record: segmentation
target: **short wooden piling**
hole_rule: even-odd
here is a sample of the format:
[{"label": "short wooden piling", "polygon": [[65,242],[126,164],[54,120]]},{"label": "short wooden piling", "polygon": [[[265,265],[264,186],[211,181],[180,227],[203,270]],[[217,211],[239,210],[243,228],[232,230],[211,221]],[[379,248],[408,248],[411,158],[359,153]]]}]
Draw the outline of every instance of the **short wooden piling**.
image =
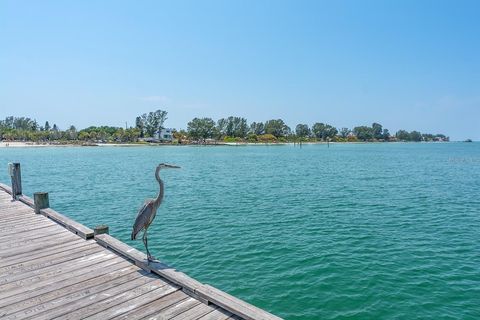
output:
[{"label": "short wooden piling", "polygon": [[49,208],[49,197],[47,192],[38,192],[34,193],[34,209],[36,214],[40,214],[40,210],[43,209]]},{"label": "short wooden piling", "polygon": [[96,236],[102,234],[109,234],[109,229],[108,225],[99,225],[94,228],[94,236]]},{"label": "short wooden piling", "polygon": [[9,173],[11,177],[12,189],[12,197],[15,201],[16,200],[18,195],[22,195],[22,189],[21,176],[20,163],[9,163]]}]

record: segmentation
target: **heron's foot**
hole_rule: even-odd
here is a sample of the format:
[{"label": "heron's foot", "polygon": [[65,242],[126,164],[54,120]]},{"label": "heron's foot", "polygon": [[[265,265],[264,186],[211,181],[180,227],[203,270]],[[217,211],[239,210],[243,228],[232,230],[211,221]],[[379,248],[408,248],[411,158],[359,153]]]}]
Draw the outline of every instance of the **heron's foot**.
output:
[{"label": "heron's foot", "polygon": [[147,258],[148,262],[153,262],[157,259],[155,257],[151,255],[147,255]]}]

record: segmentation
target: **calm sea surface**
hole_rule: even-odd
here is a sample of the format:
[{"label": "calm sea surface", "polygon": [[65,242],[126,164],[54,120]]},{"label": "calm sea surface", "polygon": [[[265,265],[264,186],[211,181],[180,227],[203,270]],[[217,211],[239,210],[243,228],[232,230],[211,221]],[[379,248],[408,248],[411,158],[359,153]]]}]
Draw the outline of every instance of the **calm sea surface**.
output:
[{"label": "calm sea surface", "polygon": [[112,235],[142,250],[142,241],[129,241],[132,222],[144,199],[155,197],[158,187],[154,178],[154,168],[160,161],[181,165],[182,169],[161,172],[166,186],[165,198],[149,234],[152,254],[199,280],[213,285],[287,319],[480,319],[480,143],[408,144],[385,144],[306,145],[301,149],[288,146],[208,147],[162,147],[0,148],[0,181],[8,183],[7,162],[21,161],[24,191],[28,196],[37,191],[49,191],[51,207],[87,225],[108,224]]}]

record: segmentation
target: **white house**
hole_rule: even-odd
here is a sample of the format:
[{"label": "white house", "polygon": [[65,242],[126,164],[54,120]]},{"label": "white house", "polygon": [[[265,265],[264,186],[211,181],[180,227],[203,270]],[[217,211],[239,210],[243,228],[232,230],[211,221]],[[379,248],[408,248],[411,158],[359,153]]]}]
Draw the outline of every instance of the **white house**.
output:
[{"label": "white house", "polygon": [[175,129],[169,128],[164,128],[159,131],[156,132],[154,136],[155,139],[161,141],[172,141],[173,139],[173,130]]}]

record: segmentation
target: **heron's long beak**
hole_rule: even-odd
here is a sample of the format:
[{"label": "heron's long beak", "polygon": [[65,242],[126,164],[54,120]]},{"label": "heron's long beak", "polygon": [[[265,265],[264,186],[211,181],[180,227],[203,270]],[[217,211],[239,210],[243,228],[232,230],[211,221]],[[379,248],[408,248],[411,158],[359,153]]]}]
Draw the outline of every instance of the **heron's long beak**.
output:
[{"label": "heron's long beak", "polygon": [[164,164],[165,167],[168,168],[182,168],[180,166],[172,165],[168,164]]}]

